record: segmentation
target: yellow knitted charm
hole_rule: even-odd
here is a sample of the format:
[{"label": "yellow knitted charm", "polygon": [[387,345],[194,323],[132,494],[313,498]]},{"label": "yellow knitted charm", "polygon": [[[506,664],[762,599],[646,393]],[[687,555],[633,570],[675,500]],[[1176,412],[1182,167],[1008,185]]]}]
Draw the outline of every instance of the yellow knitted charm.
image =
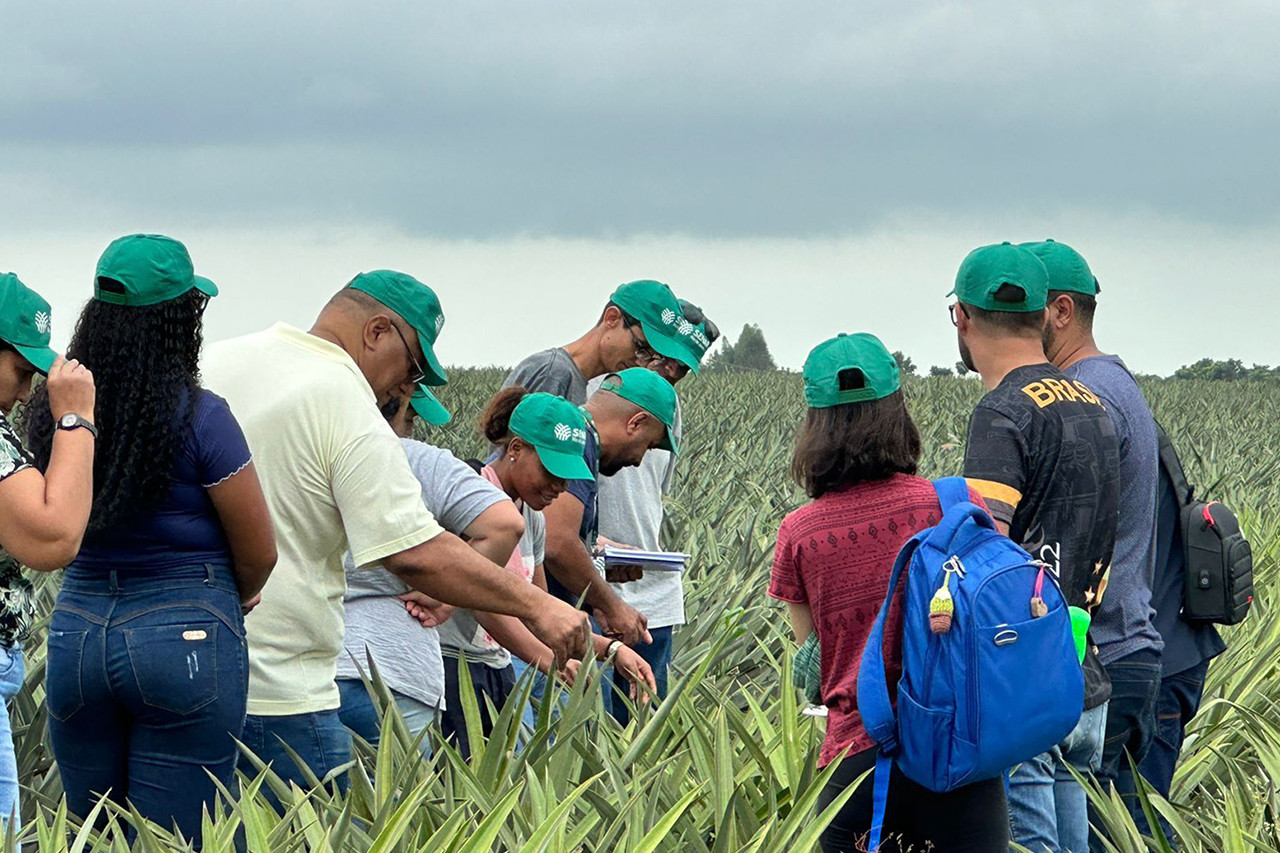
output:
[{"label": "yellow knitted charm", "polygon": [[952,624],[954,609],[954,602],[949,587],[950,572],[945,572],[943,584],[935,593],[930,602],[929,614],[930,629],[935,634],[944,634],[949,632]]}]

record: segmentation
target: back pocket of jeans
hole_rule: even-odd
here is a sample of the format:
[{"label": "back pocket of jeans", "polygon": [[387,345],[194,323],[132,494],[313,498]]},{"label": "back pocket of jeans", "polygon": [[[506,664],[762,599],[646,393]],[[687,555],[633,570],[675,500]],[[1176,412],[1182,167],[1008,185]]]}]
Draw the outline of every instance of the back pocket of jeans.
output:
[{"label": "back pocket of jeans", "polygon": [[180,715],[190,714],[218,699],[218,672],[217,650],[219,622],[211,621],[125,629],[124,636],[131,666],[143,703],[151,707]]},{"label": "back pocket of jeans", "polygon": [[48,634],[48,663],[46,681],[46,703],[50,716],[60,721],[65,721],[85,707],[81,677],[83,653],[87,632],[50,630]]}]

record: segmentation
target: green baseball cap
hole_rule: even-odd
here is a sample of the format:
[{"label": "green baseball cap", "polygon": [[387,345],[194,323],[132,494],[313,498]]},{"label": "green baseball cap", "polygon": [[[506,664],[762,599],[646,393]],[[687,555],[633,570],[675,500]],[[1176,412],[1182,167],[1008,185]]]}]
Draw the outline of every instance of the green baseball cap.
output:
[{"label": "green baseball cap", "polygon": [[[960,266],[953,289],[947,296],[954,295],[963,303],[988,311],[1016,313],[1026,313],[1043,310],[1047,302],[1048,272],[1039,258],[1027,249],[1006,242],[1000,244],[981,247],[969,253]],[[997,291],[1014,299],[996,299]]]},{"label": "green baseball cap", "polygon": [[[677,334],[675,340],[683,353],[675,358],[695,372],[698,372],[701,361],[713,343],[712,336],[708,331],[708,322],[701,308],[683,299],[677,299],[681,312],[680,319],[673,325]],[[702,321],[694,323],[689,317],[702,317]]]},{"label": "green baseball cap", "polygon": [[49,303],[34,291],[29,288],[13,273],[0,273],[0,339],[12,346],[42,374],[47,374],[57,357],[57,353],[50,348],[51,310]]},{"label": "green baseball cap", "polygon": [[600,387],[600,391],[612,393],[635,404],[655,417],[666,426],[664,440],[658,447],[676,454],[678,450],[672,431],[674,425],[677,399],[674,387],[655,372],[644,368],[635,367],[627,369],[607,377]]},{"label": "green baseball cap", "polygon": [[679,303],[668,285],[654,280],[637,280],[619,286],[610,297],[610,302],[638,321],[652,350],[660,355],[679,360],[697,371],[696,361],[690,365],[687,345],[683,342],[679,329],[687,327],[685,338],[692,333],[693,326],[685,321]]},{"label": "green baseball cap", "polygon": [[586,419],[581,409],[562,397],[542,392],[524,394],[508,420],[511,433],[532,445],[537,450],[539,459],[546,470],[554,476],[567,480],[595,480],[585,458],[587,433]]},{"label": "green baseball cap", "polygon": [[[871,401],[883,398],[896,392],[901,388],[899,367],[896,360],[876,336],[864,332],[852,334],[843,333],[820,344],[811,350],[803,366],[804,393],[807,404],[812,408],[828,408],[847,403]],[[859,371],[862,379],[861,387],[841,390],[840,374],[849,370]]]},{"label": "green baseball cap", "polygon": [[429,424],[435,426],[447,424],[451,419],[451,415],[426,384],[420,384],[417,391],[410,397],[410,404],[416,413]]},{"label": "green baseball cap", "polygon": [[1066,244],[1047,239],[1040,242],[1025,243],[1020,246],[1036,255],[1047,269],[1049,278],[1048,289],[1052,291],[1069,291],[1092,295],[1098,294],[1101,288],[1085,259],[1075,250]]},{"label": "green baseball cap", "polygon": [[[180,242],[167,236],[150,234],[135,234],[119,238],[110,243],[99,259],[96,271],[94,299],[105,303],[128,306],[146,306],[158,304],[181,296],[194,288],[211,297],[218,295],[218,287],[209,279],[196,275],[187,248]],[[102,279],[120,283],[119,289]]]},{"label": "green baseball cap", "polygon": [[416,330],[421,348],[427,361],[427,373],[424,384],[436,386],[447,384],[447,377],[434,352],[433,347],[446,321],[438,298],[431,288],[408,274],[390,270],[375,270],[358,274],[346,286],[365,292],[405,319]]}]

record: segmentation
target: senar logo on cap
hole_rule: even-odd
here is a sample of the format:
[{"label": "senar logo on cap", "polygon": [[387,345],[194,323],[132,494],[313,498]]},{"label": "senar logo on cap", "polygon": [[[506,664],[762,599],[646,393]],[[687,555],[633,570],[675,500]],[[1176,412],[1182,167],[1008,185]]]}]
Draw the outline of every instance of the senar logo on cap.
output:
[{"label": "senar logo on cap", "polygon": [[828,408],[843,404],[878,400],[900,390],[900,376],[897,362],[878,338],[870,333],[842,334],[818,345],[810,352],[803,366],[804,392],[807,404],[812,408]]},{"label": "senar logo on cap", "polygon": [[672,432],[674,424],[677,399],[674,387],[655,372],[644,368],[629,368],[606,378],[600,387],[600,391],[614,394],[629,401],[654,416],[666,427],[663,440],[658,446],[675,454],[679,451]]},{"label": "senar logo on cap", "polygon": [[954,288],[947,296],[955,295],[961,302],[987,311],[1017,313],[1024,313],[1044,310],[1047,300],[1049,274],[1044,265],[1036,255],[1024,248],[1005,242],[1001,244],[981,247],[969,253],[958,270]]},{"label": "senar logo on cap", "polygon": [[444,315],[438,298],[430,287],[408,274],[391,270],[376,270],[359,273],[346,286],[366,293],[399,315],[412,326],[416,333],[427,364],[425,384],[439,386],[447,383],[447,376],[433,349],[444,324]]},{"label": "senar logo on cap", "polygon": [[543,392],[524,394],[513,411],[509,421],[510,432],[534,448],[543,467],[554,476],[567,480],[591,480],[595,478],[584,458],[586,449],[587,431],[586,417],[580,409],[564,398]]},{"label": "senar logo on cap", "polygon": [[1085,259],[1075,250],[1066,244],[1047,239],[1043,241],[1024,243],[1020,246],[1035,254],[1045,266],[1048,273],[1048,290],[1053,291],[1069,291],[1092,295],[1099,294],[1101,287]]},{"label": "senar logo on cap", "polygon": [[99,259],[96,271],[94,298],[101,302],[126,306],[148,306],[168,301],[196,289],[210,297],[218,295],[218,287],[208,279],[195,274],[189,253],[182,243],[168,236],[149,234],[135,234],[119,238],[108,245]]},{"label": "senar logo on cap", "polygon": [[12,346],[42,374],[47,374],[57,357],[57,353],[50,348],[51,310],[49,303],[28,287],[13,273],[0,273],[0,339]]}]

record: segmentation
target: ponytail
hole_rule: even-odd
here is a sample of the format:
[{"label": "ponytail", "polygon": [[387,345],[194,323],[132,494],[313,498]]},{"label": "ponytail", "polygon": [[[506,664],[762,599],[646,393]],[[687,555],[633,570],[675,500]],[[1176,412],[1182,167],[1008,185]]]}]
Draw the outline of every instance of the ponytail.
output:
[{"label": "ponytail", "polygon": [[505,446],[512,438],[509,427],[509,421],[516,407],[526,394],[530,393],[523,387],[513,386],[500,391],[491,399],[478,419],[478,430],[490,442],[495,445]]}]

